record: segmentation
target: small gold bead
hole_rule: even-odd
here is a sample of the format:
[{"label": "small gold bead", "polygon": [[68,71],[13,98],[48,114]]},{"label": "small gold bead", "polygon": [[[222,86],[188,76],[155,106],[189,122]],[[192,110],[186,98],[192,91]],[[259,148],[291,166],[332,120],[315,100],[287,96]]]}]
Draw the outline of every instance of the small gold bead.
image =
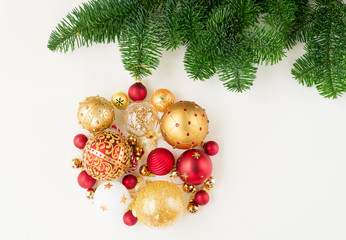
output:
[{"label": "small gold bead", "polygon": [[148,177],[152,176],[152,174],[149,170],[147,165],[142,165],[139,169],[139,173],[143,176],[150,176]]},{"label": "small gold bead", "polygon": [[138,141],[137,137],[136,137],[133,135],[129,135],[127,139],[128,143],[132,146],[135,146],[136,145]]},{"label": "small gold bead", "polygon": [[141,157],[135,156],[136,163],[137,162],[141,160]]},{"label": "small gold bead", "polygon": [[209,190],[212,190],[214,188],[215,184],[215,180],[212,176],[204,182],[205,187]]},{"label": "small gold bead", "polygon": [[192,199],[193,200],[190,200],[187,206],[187,208],[188,212],[194,214],[198,212],[199,207],[197,203]]},{"label": "small gold bead", "polygon": [[144,151],[143,147],[139,146],[135,146],[134,150],[135,156],[141,157],[144,153]]},{"label": "small gold bead", "polygon": [[72,160],[71,163],[71,167],[75,169],[81,168],[82,166],[82,161],[80,159],[76,158]]},{"label": "small gold bead", "polygon": [[170,176],[171,177],[175,178],[178,177],[178,174],[176,170],[175,169],[171,171]]},{"label": "small gold bead", "polygon": [[87,199],[92,200],[94,197],[95,190],[91,188],[90,188],[86,191],[85,195]]},{"label": "small gold bead", "polygon": [[183,188],[184,191],[188,193],[194,193],[198,190],[192,185],[189,185],[185,183],[184,183],[182,188]]}]

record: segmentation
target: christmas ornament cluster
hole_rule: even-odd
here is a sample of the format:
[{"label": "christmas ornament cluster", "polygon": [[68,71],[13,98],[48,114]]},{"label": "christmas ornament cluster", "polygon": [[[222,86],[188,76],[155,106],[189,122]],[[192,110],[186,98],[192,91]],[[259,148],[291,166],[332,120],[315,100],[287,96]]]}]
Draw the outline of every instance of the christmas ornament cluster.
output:
[{"label": "christmas ornament cluster", "polygon": [[[79,186],[86,189],[86,197],[92,201],[94,206],[102,213],[123,216],[123,222],[129,226],[135,225],[138,220],[150,228],[164,228],[173,224],[186,211],[193,214],[209,202],[209,191],[215,187],[215,179],[211,176],[213,167],[211,157],[219,152],[219,145],[214,141],[205,142],[209,126],[209,121],[205,110],[195,103],[188,101],[175,101],[175,96],[168,89],[158,89],[153,93],[149,102],[144,101],[147,95],[147,89],[139,80],[129,88],[128,93],[120,92],[114,93],[110,101],[100,96],[89,97],[80,103],[78,110],[78,120],[80,125],[90,132],[89,136],[80,133],[74,137],[74,145],[82,151],[81,158],[72,159],[72,167],[80,170],[77,180]],[[176,159],[171,150],[163,147],[157,147],[157,142],[162,138],[174,149],[182,149],[180,156]],[[123,119],[124,126],[129,135],[125,136],[115,123],[115,114]],[[157,176],[167,176],[167,180],[156,180]],[[122,111],[115,111],[115,107]]]}]

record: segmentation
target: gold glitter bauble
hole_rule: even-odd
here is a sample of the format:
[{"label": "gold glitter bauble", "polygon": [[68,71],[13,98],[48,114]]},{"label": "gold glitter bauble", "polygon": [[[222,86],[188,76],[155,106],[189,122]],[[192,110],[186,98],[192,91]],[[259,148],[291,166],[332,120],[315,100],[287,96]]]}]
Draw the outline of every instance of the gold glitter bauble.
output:
[{"label": "gold glitter bauble", "polygon": [[175,99],[174,95],[168,90],[166,89],[157,89],[153,94],[151,99],[151,103],[157,111],[162,112],[164,112],[168,107],[174,103]]},{"label": "gold glitter bauble", "polygon": [[181,101],[172,105],[166,110],[161,119],[161,131],[164,139],[168,143],[175,148],[184,149],[190,149],[196,146],[202,142],[205,138],[208,133],[208,127],[209,123],[208,118],[204,110],[198,105],[193,102],[187,101]]},{"label": "gold glitter bauble", "polygon": [[78,111],[78,119],[83,128],[91,132],[97,132],[102,131],[110,127],[115,117],[114,108],[111,102],[104,98],[99,96],[90,97],[86,98],[82,103],[81,101]]},{"label": "gold glitter bauble", "polygon": [[155,181],[151,182],[148,182],[139,192],[134,202],[132,211],[139,220],[147,226],[157,228],[163,228],[171,225],[183,214],[184,210],[184,202],[183,195],[180,189],[174,184],[170,182],[164,181]]},{"label": "gold glitter bauble", "polygon": [[157,111],[150,104],[146,102],[137,102],[130,104],[127,108],[124,113],[124,123],[126,128],[129,133],[139,136],[144,136],[154,131],[157,127],[159,123],[159,119],[157,115]]},{"label": "gold glitter bauble", "polygon": [[119,109],[123,109],[127,107],[129,103],[129,98],[127,94],[123,92],[117,92],[115,93],[114,93],[111,99],[111,101],[115,107],[116,106]]}]

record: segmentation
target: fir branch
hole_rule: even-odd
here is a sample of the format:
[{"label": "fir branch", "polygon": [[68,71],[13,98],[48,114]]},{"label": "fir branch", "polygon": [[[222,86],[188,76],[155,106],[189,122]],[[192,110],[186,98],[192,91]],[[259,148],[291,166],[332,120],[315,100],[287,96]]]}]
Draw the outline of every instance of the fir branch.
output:
[{"label": "fir branch", "polygon": [[346,90],[346,64],[345,60],[346,52],[345,44],[346,40],[346,35],[345,31],[346,27],[345,15],[346,11],[345,6],[341,1],[330,1],[329,3],[325,1],[319,1],[314,10],[312,15],[314,19],[310,30],[309,35],[305,49],[307,52],[304,57],[297,60],[292,71],[293,76],[301,84],[309,86],[314,84],[322,96],[329,98],[336,98],[342,95]]},{"label": "fir branch", "polygon": [[158,39],[158,31],[152,20],[153,14],[149,12],[143,7],[140,4],[125,20],[119,40],[120,49],[122,56],[122,60],[126,70],[130,71],[134,77],[139,79],[149,75],[150,73],[149,69],[156,69],[159,63],[159,59],[161,56],[161,52],[160,43]]},{"label": "fir branch", "polygon": [[70,48],[71,51],[75,50],[75,47],[88,46],[93,44],[93,42],[100,43],[106,43],[115,42],[117,36],[119,35],[121,27],[128,14],[135,8],[138,2],[134,0],[129,0],[125,1],[119,0],[92,0],[87,3],[83,3],[80,7],[76,8],[62,20],[51,34],[48,43],[48,48],[53,51],[67,52]]}]

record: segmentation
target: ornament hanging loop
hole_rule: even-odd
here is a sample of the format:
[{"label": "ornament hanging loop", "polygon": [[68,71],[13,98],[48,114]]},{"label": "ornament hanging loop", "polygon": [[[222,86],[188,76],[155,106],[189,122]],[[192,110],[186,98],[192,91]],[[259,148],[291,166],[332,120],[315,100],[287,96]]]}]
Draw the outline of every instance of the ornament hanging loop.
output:
[{"label": "ornament hanging loop", "polygon": [[[152,75],[152,71],[147,66],[143,65],[136,65],[134,66],[133,66],[129,69],[130,71],[134,68],[142,67],[148,70],[149,71],[149,75]],[[134,74],[131,75],[135,78],[135,82],[142,82],[142,79]]]}]

